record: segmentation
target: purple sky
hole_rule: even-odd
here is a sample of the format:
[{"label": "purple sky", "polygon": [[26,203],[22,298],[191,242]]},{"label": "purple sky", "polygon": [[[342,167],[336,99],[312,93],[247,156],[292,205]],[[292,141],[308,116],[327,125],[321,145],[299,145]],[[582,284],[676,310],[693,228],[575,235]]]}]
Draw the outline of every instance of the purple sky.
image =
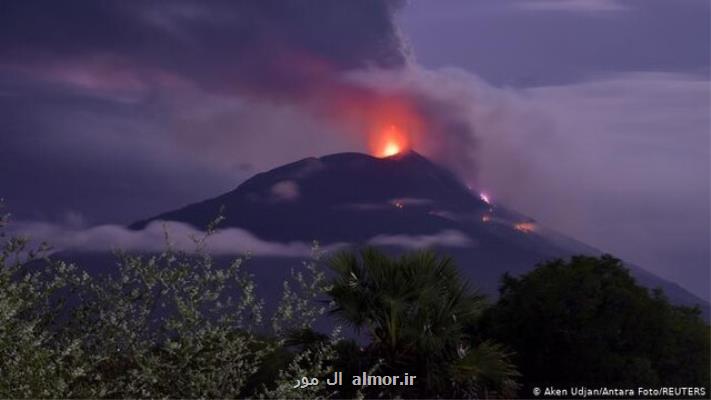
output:
[{"label": "purple sky", "polygon": [[77,226],[129,222],[230,190],[256,172],[304,157],[343,151],[367,151],[367,138],[344,108],[358,108],[389,96],[406,97],[427,122],[428,136],[418,142],[420,151],[450,166],[465,180],[488,191],[495,198],[561,231],[680,283],[705,299],[709,297],[709,1],[700,0],[585,0],[396,2],[263,1],[202,3],[188,0],[167,3],[85,2],[5,2],[0,9],[0,194],[19,220]]}]

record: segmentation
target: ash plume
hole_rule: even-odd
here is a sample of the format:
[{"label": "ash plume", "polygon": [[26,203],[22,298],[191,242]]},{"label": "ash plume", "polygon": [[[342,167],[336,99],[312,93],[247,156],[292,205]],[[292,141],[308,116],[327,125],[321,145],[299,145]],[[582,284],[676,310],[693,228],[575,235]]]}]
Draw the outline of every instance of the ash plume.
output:
[{"label": "ash plume", "polygon": [[[384,125],[402,124],[417,150],[442,161],[468,177],[473,177],[476,142],[471,119],[466,116],[471,105],[438,87],[442,80],[437,74],[421,70],[414,61],[394,19],[405,2],[393,0],[331,1],[263,0],[258,1],[186,1],[141,3],[80,1],[67,5],[49,1],[38,7],[19,2],[4,4],[0,20],[0,69],[41,79],[70,83],[91,91],[140,92],[143,97],[157,96],[156,87],[163,90],[192,87],[210,96],[237,97],[259,108],[264,104],[298,110],[328,124],[330,134],[350,136],[348,141],[363,144]],[[191,148],[211,133],[189,131],[178,127],[172,138],[179,145]],[[28,33],[26,26],[42,27]],[[216,138],[231,143],[230,137]]]}]

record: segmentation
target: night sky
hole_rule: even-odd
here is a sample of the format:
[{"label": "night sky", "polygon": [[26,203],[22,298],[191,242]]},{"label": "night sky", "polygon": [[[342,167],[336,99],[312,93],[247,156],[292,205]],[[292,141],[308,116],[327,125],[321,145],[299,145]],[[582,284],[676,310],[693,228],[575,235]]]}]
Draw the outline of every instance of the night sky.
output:
[{"label": "night sky", "polygon": [[228,191],[257,172],[306,157],[345,151],[372,152],[379,131],[390,122],[400,125],[416,150],[448,166],[473,187],[559,231],[635,263],[709,299],[710,146],[709,141],[710,5],[706,0],[395,1],[206,1],[134,2],[88,1],[13,1],[0,3],[0,192],[16,221],[77,230],[101,224],[124,224]]}]

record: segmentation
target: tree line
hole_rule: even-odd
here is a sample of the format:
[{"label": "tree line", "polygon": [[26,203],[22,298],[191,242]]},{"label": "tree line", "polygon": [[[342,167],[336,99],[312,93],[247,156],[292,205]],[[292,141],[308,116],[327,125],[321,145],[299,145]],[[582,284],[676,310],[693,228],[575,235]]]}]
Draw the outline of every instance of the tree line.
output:
[{"label": "tree line", "polygon": [[[325,257],[316,246],[314,256],[291,274],[273,311],[266,308],[242,257],[222,266],[204,250],[214,226],[195,242],[195,252],[186,253],[169,248],[157,255],[117,254],[115,272],[100,275],[87,273],[80,267],[46,256],[46,247],[32,248],[28,239],[8,235],[6,215],[0,219],[0,398],[357,398],[495,398],[530,397],[532,387],[594,385],[622,387],[659,386],[709,386],[709,328],[698,309],[671,305],[660,290],[649,291],[636,283],[620,260],[608,256],[547,261],[521,277],[503,276],[498,299],[491,302],[462,277],[453,259],[431,251],[418,251],[394,257],[372,248]],[[346,377],[360,374],[417,376],[409,386],[360,386],[346,379],[341,386],[297,384],[304,377],[324,379],[339,370]]]}]

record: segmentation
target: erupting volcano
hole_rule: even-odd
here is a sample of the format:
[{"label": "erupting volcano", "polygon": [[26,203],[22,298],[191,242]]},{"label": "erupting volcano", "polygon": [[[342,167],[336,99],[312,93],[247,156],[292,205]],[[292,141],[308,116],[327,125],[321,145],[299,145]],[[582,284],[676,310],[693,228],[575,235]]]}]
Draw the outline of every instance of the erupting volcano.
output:
[{"label": "erupting volcano", "polygon": [[[372,154],[342,153],[303,159],[254,176],[231,192],[135,223],[130,228],[138,230],[146,228],[153,221],[177,221],[199,228],[207,226],[224,207],[222,228],[241,228],[263,240],[281,243],[309,243],[316,239],[325,247],[374,245],[396,253],[413,248],[433,247],[454,257],[461,266],[464,275],[474,279],[484,292],[493,295],[497,292],[500,276],[505,272],[518,274],[529,271],[539,262],[577,254],[600,255],[601,251],[545,228],[530,218],[493,201],[489,195],[468,187],[454,174],[412,150],[407,135],[396,125],[391,125],[372,138]],[[703,304],[701,300],[678,286],[634,266],[629,267],[641,284],[651,287],[661,286],[674,302],[688,305]],[[257,280],[267,289],[282,281],[273,274],[286,273],[288,269],[273,268],[274,258],[255,259]],[[289,188],[287,197],[283,188]]]},{"label": "erupting volcano", "polygon": [[392,156],[397,154],[401,151],[400,147],[397,143],[393,142],[389,142],[391,143],[386,144],[384,149],[383,150],[382,155],[385,157]]},{"label": "erupting volcano", "polygon": [[371,140],[370,146],[373,154],[377,157],[390,157],[408,150],[410,146],[408,136],[400,129],[395,125],[390,125],[380,133],[375,134]]}]

